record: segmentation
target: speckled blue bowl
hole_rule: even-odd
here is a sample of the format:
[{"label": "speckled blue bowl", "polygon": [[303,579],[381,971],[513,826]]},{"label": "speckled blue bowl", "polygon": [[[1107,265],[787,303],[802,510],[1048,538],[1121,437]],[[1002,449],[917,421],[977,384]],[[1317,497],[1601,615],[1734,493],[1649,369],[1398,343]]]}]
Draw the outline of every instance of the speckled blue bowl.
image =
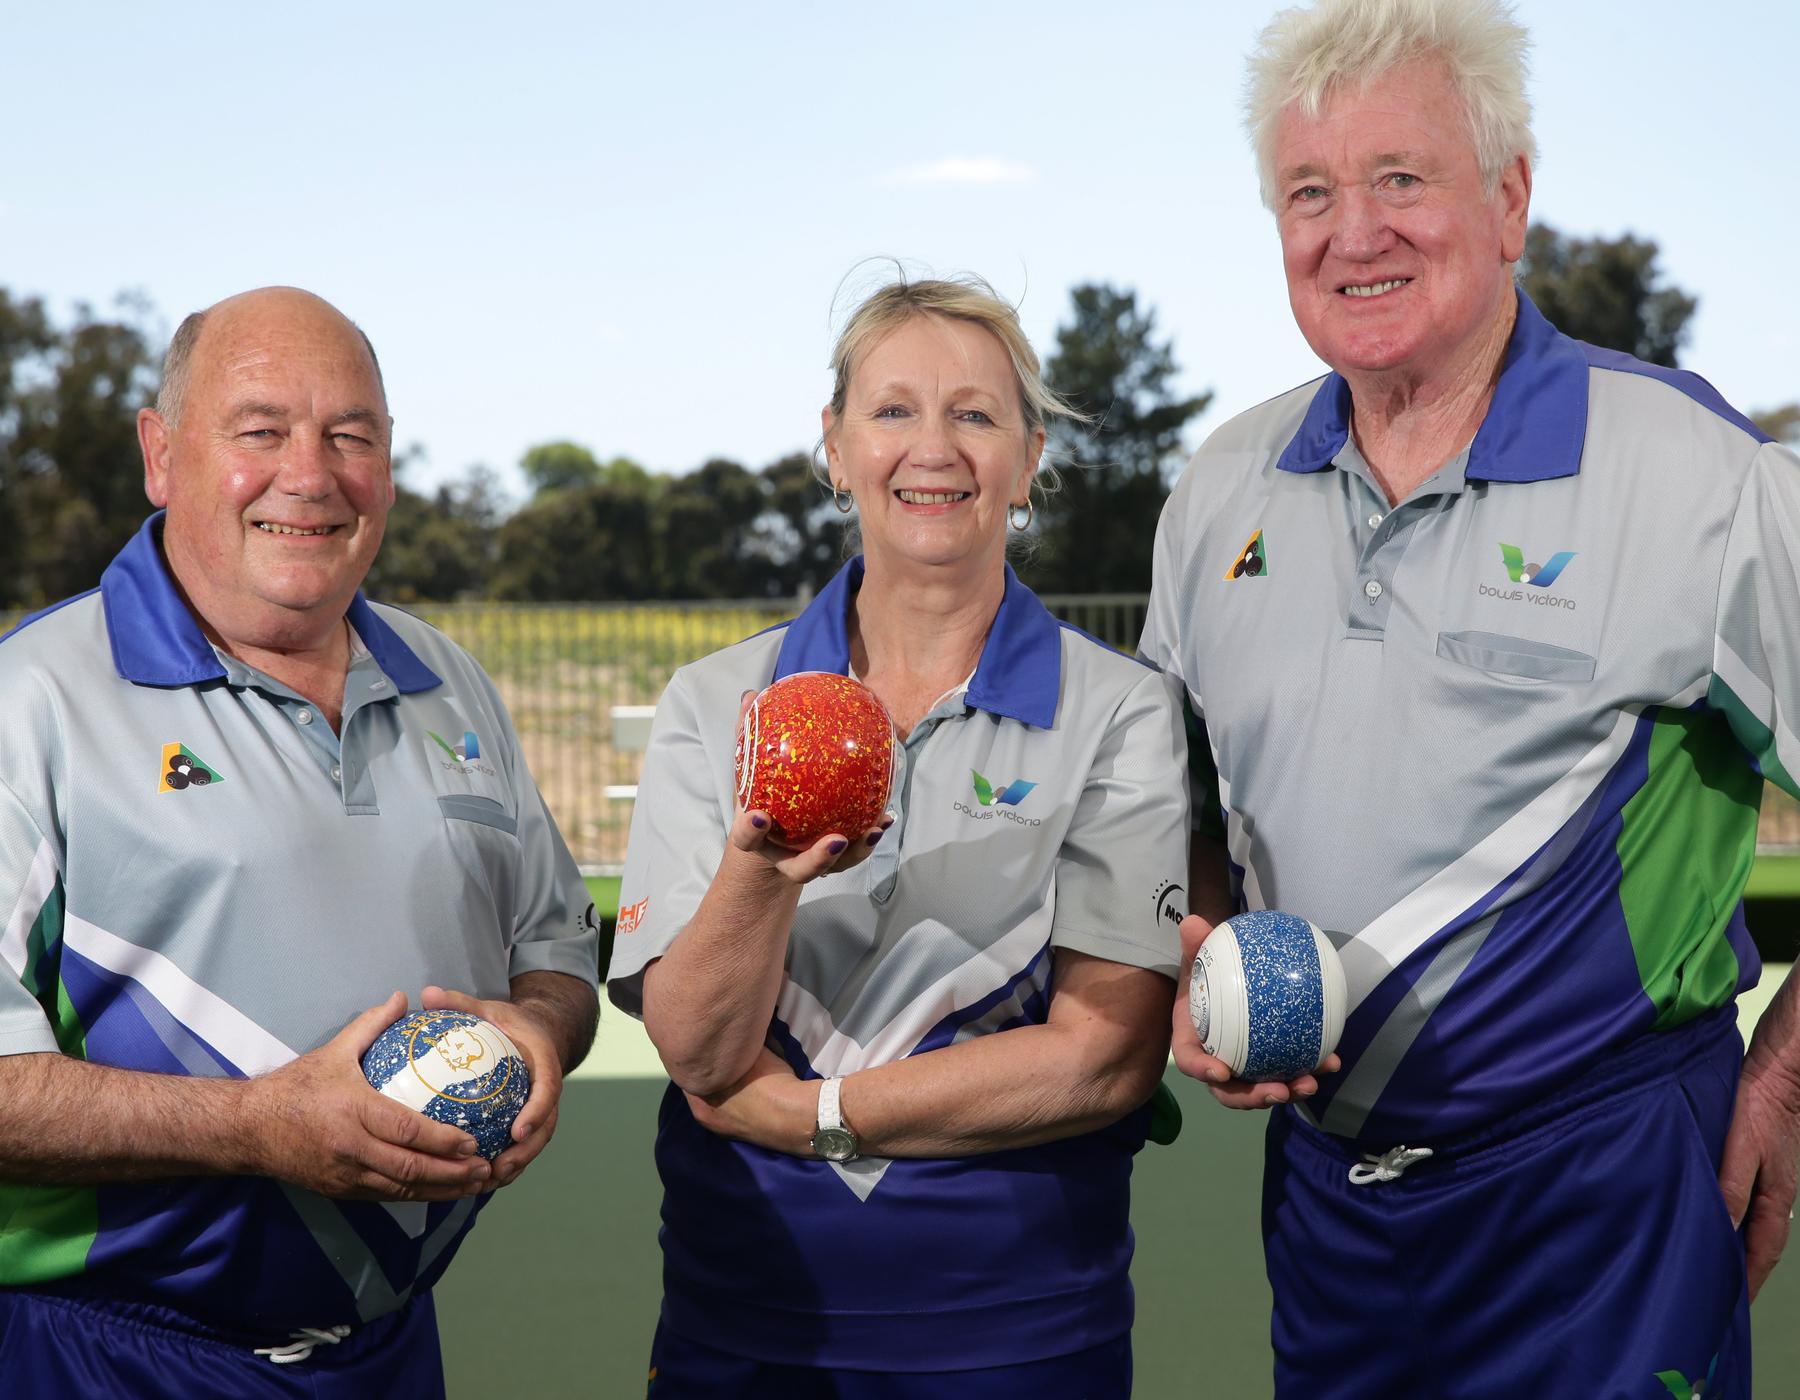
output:
[{"label": "speckled blue bowl", "polygon": [[1252,1081],[1285,1080],[1313,1069],[1334,1049],[1342,1032],[1345,1009],[1345,981],[1341,964],[1328,938],[1307,920],[1278,911],[1260,910],[1239,915],[1214,928],[1196,958],[1189,990],[1190,1016],[1206,1051],[1224,1061],[1238,1078]]},{"label": "speckled blue bowl", "polygon": [[366,1078],[378,1091],[432,1118],[464,1130],[474,1137],[481,1155],[492,1160],[511,1142],[510,1129],[529,1094],[530,1076],[517,1046],[494,1024],[467,1013],[444,1010],[426,1010],[409,1013],[380,1034],[360,1061]]}]

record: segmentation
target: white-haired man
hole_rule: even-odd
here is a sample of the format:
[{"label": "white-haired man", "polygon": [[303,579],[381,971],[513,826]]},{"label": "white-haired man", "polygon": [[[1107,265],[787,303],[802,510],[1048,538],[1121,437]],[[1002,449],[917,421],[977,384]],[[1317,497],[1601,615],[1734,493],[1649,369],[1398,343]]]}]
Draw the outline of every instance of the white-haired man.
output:
[{"label": "white-haired man", "polygon": [[1527,226],[1534,151],[1524,87],[1526,37],[1499,0],[1325,0],[1276,17],[1253,62],[1249,115],[1297,323],[1332,373],[1245,413],[1212,435],[1175,490],[1160,525],[1145,654],[1182,677],[1206,738],[1195,745],[1218,841],[1199,832],[1185,954],[1238,902],[1304,914],[1338,936],[1351,992],[1340,1072],[1279,1086],[1235,1083],[1176,1014],[1176,1061],[1233,1107],[1286,1105],[1271,1118],[1263,1202],[1278,1389],[1284,1397],[1748,1394],[1748,1300],[1785,1243],[1800,1133],[1800,989],[1789,979],[1743,1057],[1732,1001],[1761,971],[1741,913],[1764,774],[1793,791],[1800,768],[1800,465],[1699,380],[1561,337],[1513,285]]}]

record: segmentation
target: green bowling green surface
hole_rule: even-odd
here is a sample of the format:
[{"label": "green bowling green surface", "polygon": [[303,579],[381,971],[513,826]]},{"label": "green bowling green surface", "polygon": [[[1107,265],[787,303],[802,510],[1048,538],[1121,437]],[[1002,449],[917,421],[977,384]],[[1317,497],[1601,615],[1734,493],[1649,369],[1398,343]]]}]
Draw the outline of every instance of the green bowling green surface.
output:
[{"label": "green bowling green surface", "polygon": [[[540,1400],[642,1396],[660,1292],[660,1263],[656,1240],[660,1193],[650,1152],[664,1083],[659,1062],[635,1022],[608,1012],[589,1062],[567,1085],[556,1140],[521,1181],[494,1197],[437,1293],[451,1400],[514,1394]],[[1263,1118],[1219,1109],[1200,1087],[1171,1070],[1166,1079],[1182,1106],[1187,1124],[1176,1145],[1141,1152],[1134,1173],[1137,1396],[1149,1400],[1224,1397],[1247,1400],[1270,1396],[1269,1295],[1262,1265],[1258,1221]],[[1799,1243],[1753,1307],[1758,1395],[1792,1395],[1800,1357],[1800,1248]],[[1792,938],[1800,918],[1800,859],[1762,860],[1752,881],[1752,927],[1767,952],[1778,920]],[[1747,1032],[1788,967],[1771,962],[1758,989],[1739,1004]],[[616,885],[595,891],[603,912],[616,905]],[[1208,1359],[1203,1373],[1191,1364],[1198,1350]]]}]

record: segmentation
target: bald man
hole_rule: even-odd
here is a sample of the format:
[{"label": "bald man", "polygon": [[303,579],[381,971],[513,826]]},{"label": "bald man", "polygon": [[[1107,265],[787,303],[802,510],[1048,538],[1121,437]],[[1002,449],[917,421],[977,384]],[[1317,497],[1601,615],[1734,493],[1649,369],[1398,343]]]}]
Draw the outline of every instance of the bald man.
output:
[{"label": "bald man", "polygon": [[[503,703],[478,665],[434,628],[361,596],[392,503],[391,428],[379,366],[366,336],[329,304],[298,289],[270,288],[232,298],[183,322],[169,350],[160,399],[138,419],[152,515],[91,592],[26,620],[0,646],[0,1313],[0,1372],[11,1395],[442,1396],[431,1292],[488,1192],[515,1180],[552,1135],[563,1075],[584,1054],[595,1028],[598,938],[587,893],[531,779]],[[470,1010],[501,1026],[524,1052],[534,1084],[507,1149],[489,1163],[469,1135],[379,1096],[361,1076],[359,1055],[407,1006],[410,992],[426,1007]]]}]

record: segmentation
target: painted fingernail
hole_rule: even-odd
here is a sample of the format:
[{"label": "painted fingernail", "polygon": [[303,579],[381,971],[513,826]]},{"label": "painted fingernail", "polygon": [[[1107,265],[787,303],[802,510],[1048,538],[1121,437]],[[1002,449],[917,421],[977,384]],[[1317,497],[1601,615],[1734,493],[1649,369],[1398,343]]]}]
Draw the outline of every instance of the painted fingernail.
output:
[{"label": "painted fingernail", "polygon": [[870,833],[865,839],[868,846],[872,847],[878,844],[884,835],[884,831],[878,830]]},{"label": "painted fingernail", "polygon": [[834,839],[827,845],[828,853],[835,856],[842,853],[847,847],[847,842],[842,839]]},{"label": "painted fingernail", "polygon": [[752,814],[750,819],[752,826],[759,830],[765,829],[769,824],[769,819],[760,814]]},{"label": "painted fingernail", "polygon": [[886,812],[879,824],[880,828],[884,831],[893,825],[896,819],[895,814],[891,812]]}]

